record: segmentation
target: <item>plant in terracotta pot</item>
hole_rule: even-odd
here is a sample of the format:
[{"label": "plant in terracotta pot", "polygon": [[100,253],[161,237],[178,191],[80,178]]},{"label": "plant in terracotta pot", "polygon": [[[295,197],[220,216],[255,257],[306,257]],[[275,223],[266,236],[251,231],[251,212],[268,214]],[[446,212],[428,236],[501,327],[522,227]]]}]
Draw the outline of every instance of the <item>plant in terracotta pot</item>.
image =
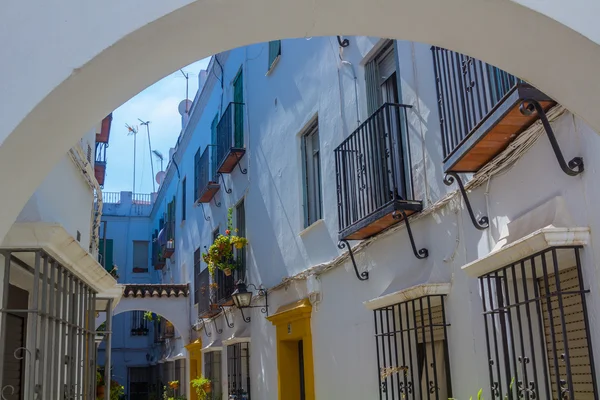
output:
[{"label": "plant in terracotta pot", "polygon": [[229,207],[228,214],[228,227],[224,234],[219,234],[212,245],[208,248],[207,252],[202,254],[203,259],[207,264],[211,275],[214,276],[215,269],[219,269],[223,271],[226,276],[230,276],[233,270],[237,268],[239,264],[234,258],[234,249],[243,249],[248,243],[246,238],[232,234],[232,232],[237,233],[237,229],[232,229],[232,217],[233,209]]},{"label": "plant in terracotta pot", "polygon": [[97,371],[96,374],[97,386],[97,390],[96,395],[97,393],[97,398],[102,398],[103,400],[105,393],[105,385],[104,378],[103,374],[99,371]]},{"label": "plant in terracotta pot", "polygon": [[208,394],[212,392],[212,385],[210,379],[203,376],[201,376],[191,380],[191,384],[195,391],[197,395],[197,400],[204,400],[208,399]]}]

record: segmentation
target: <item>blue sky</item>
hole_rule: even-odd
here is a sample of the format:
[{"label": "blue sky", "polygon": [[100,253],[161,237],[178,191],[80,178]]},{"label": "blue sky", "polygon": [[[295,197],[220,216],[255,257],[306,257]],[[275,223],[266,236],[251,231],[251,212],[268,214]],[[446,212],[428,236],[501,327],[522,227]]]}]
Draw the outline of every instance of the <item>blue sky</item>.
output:
[{"label": "blue sky", "polygon": [[[185,98],[186,88],[186,81],[179,70],[152,85],[125,103],[113,112],[113,116],[109,146],[107,150],[107,169],[104,188],[105,192],[131,191],[133,187],[133,153],[134,141],[133,136],[128,136],[125,124],[138,126],[138,132],[136,142],[136,170],[135,193],[152,193],[154,178],[151,171],[151,162],[153,162],[155,175],[160,169],[160,163],[154,156],[150,157],[147,134],[145,126],[140,126],[139,118],[145,121],[150,120],[150,138],[153,150],[159,150],[164,156],[163,167],[167,167],[169,149],[174,146],[181,130],[181,117],[177,108],[179,103]],[[210,58],[206,58],[181,69],[189,75],[189,98],[193,100],[198,87],[198,72],[207,67]]]}]

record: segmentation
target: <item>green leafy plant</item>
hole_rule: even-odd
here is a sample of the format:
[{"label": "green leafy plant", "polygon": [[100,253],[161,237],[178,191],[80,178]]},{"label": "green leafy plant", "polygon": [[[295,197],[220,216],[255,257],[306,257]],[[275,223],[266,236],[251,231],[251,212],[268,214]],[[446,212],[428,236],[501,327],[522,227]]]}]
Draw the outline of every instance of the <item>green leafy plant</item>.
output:
[{"label": "green leafy plant", "polygon": [[144,314],[143,318],[147,321],[151,322],[154,321],[160,322],[161,317],[160,316],[160,315],[155,314],[150,311],[145,311]]},{"label": "green leafy plant", "polygon": [[211,380],[203,376],[201,376],[191,380],[191,384],[197,395],[197,400],[204,400],[208,399],[208,395],[212,390],[211,384]]},{"label": "green leafy plant", "polygon": [[232,217],[233,209],[229,207],[228,214],[228,227],[224,234],[219,234],[212,245],[208,249],[208,251],[202,254],[202,258],[207,264],[211,275],[214,276],[215,269],[219,269],[223,271],[227,274],[232,270],[236,269],[239,265],[233,257],[233,248],[241,249],[249,243],[246,238],[231,234],[233,232],[237,233],[238,230],[232,228]]}]

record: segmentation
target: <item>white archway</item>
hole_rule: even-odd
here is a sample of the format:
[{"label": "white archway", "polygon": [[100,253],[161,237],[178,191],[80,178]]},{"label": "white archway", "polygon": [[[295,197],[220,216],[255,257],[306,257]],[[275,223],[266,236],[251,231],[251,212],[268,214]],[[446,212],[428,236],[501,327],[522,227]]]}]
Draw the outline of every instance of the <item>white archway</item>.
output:
[{"label": "white archway", "polygon": [[412,40],[438,45],[468,54],[496,65],[530,82],[583,118],[596,130],[600,130],[600,114],[595,110],[600,91],[597,69],[600,64],[600,30],[595,19],[600,13],[600,3],[594,0],[559,1],[507,0],[282,0],[267,0],[145,0],[89,2],[66,0],[58,4],[39,1],[33,6],[28,2],[4,2],[0,7],[0,45],[4,61],[0,67],[0,186],[12,189],[2,202],[3,210],[0,217],[0,241],[29,197],[53,165],[82,134],[108,113],[141,90],[179,67],[222,50],[271,39],[325,35],[356,34]]},{"label": "white archway", "polygon": [[[150,311],[166,319],[172,323],[176,330],[180,335],[186,345],[189,341],[190,329],[189,316],[187,312],[181,312],[189,307],[187,297],[169,298],[137,298],[123,298],[113,310],[113,316],[130,311]],[[97,329],[106,319],[105,313],[100,313],[95,322]]]}]

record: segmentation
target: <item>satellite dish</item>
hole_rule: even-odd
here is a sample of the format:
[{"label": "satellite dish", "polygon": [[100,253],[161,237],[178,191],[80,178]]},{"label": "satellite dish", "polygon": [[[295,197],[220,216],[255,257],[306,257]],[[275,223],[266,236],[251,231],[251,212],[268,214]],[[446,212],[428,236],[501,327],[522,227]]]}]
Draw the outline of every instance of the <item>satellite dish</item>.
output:
[{"label": "satellite dish", "polygon": [[157,184],[161,185],[164,180],[165,176],[166,175],[164,171],[159,171],[156,175],[155,179],[157,183]]},{"label": "satellite dish", "polygon": [[[178,110],[181,116],[184,116],[185,114],[189,114],[190,111],[192,106],[192,101],[188,99],[184,99],[186,100],[183,100],[179,103]],[[187,113],[186,111],[187,109]]]}]

